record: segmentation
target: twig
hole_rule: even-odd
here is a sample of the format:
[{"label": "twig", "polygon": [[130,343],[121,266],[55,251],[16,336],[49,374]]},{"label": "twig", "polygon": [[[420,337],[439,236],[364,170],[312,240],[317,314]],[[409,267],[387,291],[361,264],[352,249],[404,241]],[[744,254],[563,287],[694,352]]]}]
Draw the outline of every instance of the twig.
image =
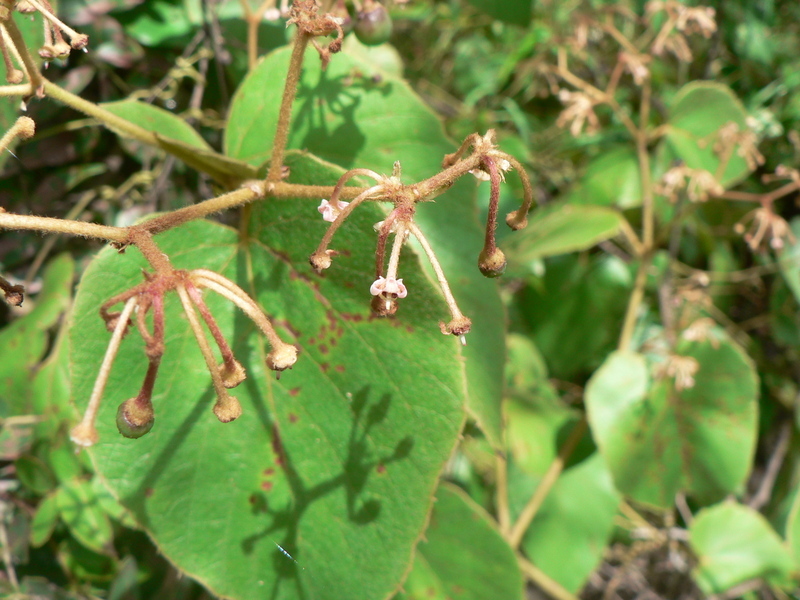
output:
[{"label": "twig", "polygon": [[518,556],[518,562],[521,569],[528,579],[551,597],[557,600],[578,600],[578,597],[571,593],[525,558]]},{"label": "twig", "polygon": [[775,482],[788,450],[791,438],[793,425],[787,420],[781,426],[777,441],[767,464],[764,475],[756,492],[748,502],[747,505],[755,510],[759,510],[769,502]]}]

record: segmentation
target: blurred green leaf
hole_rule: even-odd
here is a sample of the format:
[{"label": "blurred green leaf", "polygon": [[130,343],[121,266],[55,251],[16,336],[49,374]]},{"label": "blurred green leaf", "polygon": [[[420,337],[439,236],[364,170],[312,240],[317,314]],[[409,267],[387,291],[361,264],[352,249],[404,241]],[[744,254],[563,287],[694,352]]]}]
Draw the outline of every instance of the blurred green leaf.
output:
[{"label": "blurred green leaf", "polygon": [[99,507],[96,496],[88,482],[81,480],[72,480],[61,485],[56,492],[55,497],[60,517],[67,526],[74,537],[84,546],[101,554],[107,552],[112,540],[112,528],[107,516]]},{"label": "blurred green leaf", "polygon": [[419,544],[416,557],[405,591],[396,598],[407,600],[447,600],[454,598],[468,600],[523,599],[523,582],[514,553],[493,525],[487,514],[459,488],[445,483],[441,485],[436,494],[437,499],[424,541]]},{"label": "blurred green leaf", "polygon": [[619,233],[623,217],[613,209],[599,206],[578,206],[562,203],[554,203],[534,210],[530,213],[527,227],[508,239],[506,245],[507,255],[512,267],[521,270],[537,259],[588,249],[599,243],[615,236]]},{"label": "blurred green leaf", "polygon": [[749,131],[746,122],[747,113],[738,97],[728,86],[717,82],[695,81],[684,86],[676,95],[671,106],[665,142],[676,158],[682,161],[691,169],[703,169],[716,176],[720,163],[720,156],[730,154],[730,158],[724,171],[718,179],[723,186],[729,187],[740,181],[750,173],[747,163],[739,154],[740,144],[723,143],[722,147],[714,149],[718,143],[717,135],[722,128],[730,123],[737,125],[740,132]]},{"label": "blurred green leaf", "polygon": [[593,205],[615,207],[622,209],[634,208],[641,205],[642,199],[640,170],[636,152],[628,146],[611,148],[592,160],[580,182],[567,194],[567,202],[576,205]]},{"label": "blurred green leaf", "polygon": [[537,567],[572,593],[578,593],[601,560],[612,533],[620,497],[613,484],[610,472],[598,452],[588,459],[563,473],[556,482],[535,517],[525,535],[522,546],[526,554]]},{"label": "blurred green leaf", "polygon": [[700,561],[693,572],[696,582],[706,594],[722,593],[740,583],[756,578],[762,578],[775,585],[789,586],[793,564],[790,554],[783,542],[764,517],[755,510],[730,500],[702,510],[696,515],[689,528],[691,546]]},{"label": "blurred green leaf", "polygon": [[38,506],[30,524],[30,542],[32,546],[39,547],[45,544],[50,538],[58,522],[59,511],[58,506],[57,496],[55,493],[44,497]]},{"label": "blurred green leaf", "polygon": [[504,0],[501,2],[490,0],[468,0],[469,3],[494,18],[512,24],[526,27],[530,24],[533,14],[534,0]]},{"label": "blurred green leaf", "polygon": [[705,500],[713,500],[740,489],[749,473],[757,438],[758,378],[751,359],[728,339],[721,337],[699,342],[679,341],[675,354],[684,361],[696,361],[697,370],[682,390],[673,376],[661,375],[652,379],[651,371],[665,368],[648,365],[644,356],[631,352],[614,352],[592,377],[586,388],[586,402],[592,433],[611,470],[617,488],[638,501],[661,507],[670,507],[678,490]]},{"label": "blurred green leaf", "polygon": [[30,455],[23,455],[15,461],[15,467],[17,476],[22,484],[29,490],[39,495],[47,494],[55,485],[55,479],[49,468],[40,458]]}]

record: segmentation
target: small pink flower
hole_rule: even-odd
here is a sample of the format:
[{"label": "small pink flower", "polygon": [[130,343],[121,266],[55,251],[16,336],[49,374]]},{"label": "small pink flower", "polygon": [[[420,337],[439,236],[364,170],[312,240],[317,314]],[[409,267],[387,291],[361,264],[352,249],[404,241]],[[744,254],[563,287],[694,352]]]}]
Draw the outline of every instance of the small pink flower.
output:
[{"label": "small pink flower", "polygon": [[322,214],[324,220],[328,222],[334,222],[342,210],[349,205],[349,202],[339,201],[338,200],[331,204],[328,200],[323,199],[317,210]]},{"label": "small pink flower", "polygon": [[407,290],[402,279],[389,278],[387,279],[381,276],[370,286],[370,293],[374,296],[384,295],[384,296],[392,298],[405,298],[407,295]]}]

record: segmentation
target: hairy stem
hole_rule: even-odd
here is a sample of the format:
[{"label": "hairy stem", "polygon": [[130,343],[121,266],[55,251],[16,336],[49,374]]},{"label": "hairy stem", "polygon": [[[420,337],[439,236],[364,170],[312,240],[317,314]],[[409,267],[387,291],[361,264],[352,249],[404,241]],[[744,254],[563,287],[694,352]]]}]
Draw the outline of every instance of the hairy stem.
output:
[{"label": "hairy stem", "polygon": [[305,52],[311,36],[299,30],[295,38],[282,98],[274,140],[267,179],[271,182],[280,182],[283,163],[291,122],[292,109],[298,85],[300,79]]}]

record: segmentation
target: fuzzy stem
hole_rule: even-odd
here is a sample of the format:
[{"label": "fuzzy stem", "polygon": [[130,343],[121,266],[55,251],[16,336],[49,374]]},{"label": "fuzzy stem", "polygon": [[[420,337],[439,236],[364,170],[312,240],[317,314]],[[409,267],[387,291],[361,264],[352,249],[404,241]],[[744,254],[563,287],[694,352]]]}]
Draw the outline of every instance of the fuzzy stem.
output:
[{"label": "fuzzy stem", "polygon": [[555,458],[546,471],[536,490],[523,509],[507,537],[508,542],[512,549],[518,549],[524,535],[545,499],[563,470],[566,462],[587,430],[587,421],[584,416],[574,427]]},{"label": "fuzzy stem", "polygon": [[368,196],[383,190],[383,185],[377,185],[370,188],[368,188],[355,198],[342,210],[334,221],[329,227],[322,239],[315,253],[319,255],[324,254],[328,247],[334,235],[338,229],[355,209],[361,203],[366,200]]},{"label": "fuzzy stem", "polygon": [[27,0],[33,6],[44,16],[46,20],[50,21],[56,29],[56,31],[61,30],[65,32],[72,40],[83,36],[65,24],[60,20],[45,6],[36,0]]},{"label": "fuzzy stem", "polygon": [[277,182],[281,180],[283,161],[291,123],[292,108],[301,74],[305,51],[311,36],[299,30],[295,38],[284,88],[273,145],[267,180],[271,182]]},{"label": "fuzzy stem", "polygon": [[329,202],[333,203],[333,202],[338,201],[347,181],[355,176],[362,175],[367,176],[373,179],[378,183],[382,183],[383,179],[379,174],[369,169],[363,168],[356,168],[358,169],[353,169],[343,174],[337,182],[330,196]]},{"label": "fuzzy stem", "polygon": [[393,223],[396,219],[397,215],[396,211],[392,211],[383,222],[379,232],[377,245],[376,246],[376,264],[375,275],[376,279],[382,276],[384,265],[386,244]]},{"label": "fuzzy stem", "polygon": [[399,261],[401,250],[407,234],[407,222],[402,221],[397,224],[395,235],[388,265],[386,279],[396,279],[399,265]]},{"label": "fuzzy stem", "polygon": [[21,33],[13,19],[9,18],[2,26],[8,34],[12,44],[17,51],[29,80],[29,93],[34,94],[38,88],[46,82],[40,72],[28,50]]},{"label": "fuzzy stem", "polygon": [[267,338],[273,349],[287,345],[280,338],[267,317],[257,304],[239,286],[217,274],[203,269],[192,271],[193,279],[198,286],[205,287],[214,291],[226,298],[235,304],[251,319]]},{"label": "fuzzy stem", "polygon": [[85,412],[82,421],[72,430],[71,437],[74,442],[80,445],[89,446],[96,442],[97,434],[94,424],[105,387],[109,377],[114,360],[117,355],[131,315],[138,302],[138,297],[132,297],[127,302],[121,314],[110,341],[98,374]]},{"label": "fuzzy stem", "polygon": [[203,299],[202,295],[198,289],[192,284],[187,282],[187,290],[217,345],[225,365],[232,367],[236,362],[231,348],[227,341],[224,337],[217,323]]},{"label": "fuzzy stem", "polygon": [[482,253],[488,256],[494,253],[496,249],[495,233],[497,225],[497,216],[500,193],[500,174],[494,159],[486,155],[483,160],[484,164],[489,170],[491,187],[485,235],[484,246]]},{"label": "fuzzy stem", "polygon": [[434,252],[427,239],[416,224],[412,222],[407,222],[408,231],[416,237],[421,245],[433,268],[451,314],[453,319],[460,319],[464,316],[461,312],[452,293],[442,268]]},{"label": "fuzzy stem", "polygon": [[224,385],[218,369],[213,353],[196,314],[195,307],[190,299],[185,287],[181,284],[177,284],[176,289],[188,320],[211,376],[213,385],[219,401],[230,397]]},{"label": "fuzzy stem", "polygon": [[127,230],[120,228],[75,221],[69,221],[61,219],[12,214],[0,211],[0,229],[30,230],[54,233],[65,233],[73,235],[121,243],[126,243],[128,238]]}]

